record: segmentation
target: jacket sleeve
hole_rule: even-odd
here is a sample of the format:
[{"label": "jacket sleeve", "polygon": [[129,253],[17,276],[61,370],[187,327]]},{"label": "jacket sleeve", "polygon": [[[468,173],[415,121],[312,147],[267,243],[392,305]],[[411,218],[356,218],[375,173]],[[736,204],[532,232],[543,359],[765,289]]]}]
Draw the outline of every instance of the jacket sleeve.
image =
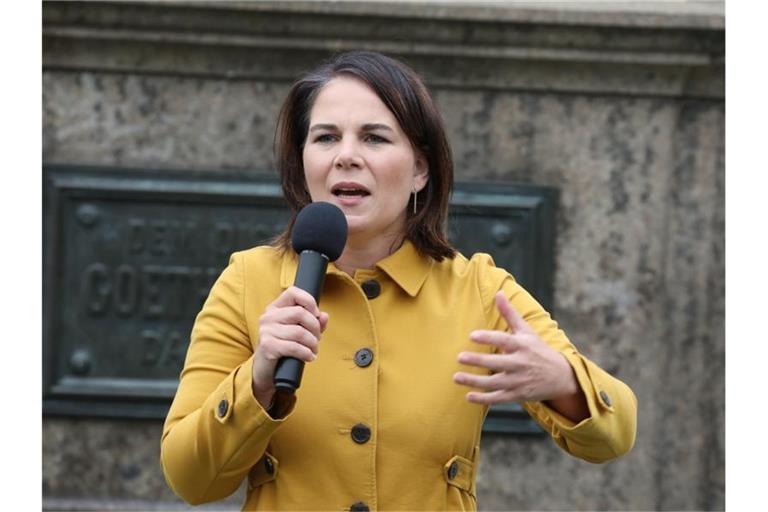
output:
[{"label": "jacket sleeve", "polygon": [[493,297],[497,291],[503,290],[510,302],[542,340],[555,350],[563,354],[572,367],[588,405],[590,416],[576,424],[540,401],[525,402],[521,404],[541,427],[548,432],[558,445],[572,455],[593,463],[605,462],[619,457],[629,452],[634,444],[637,420],[637,401],[633,392],[625,383],[609,374],[580,353],[543,307],[506,272],[494,267],[490,273],[493,277],[485,281],[484,297],[487,316],[494,330],[508,330],[508,325],[495,306]]},{"label": "jacket sleeve", "polygon": [[252,377],[253,352],[243,312],[243,277],[241,254],[235,253],[213,287],[192,328],[191,340],[177,391],[164,425],[161,443],[161,463],[166,480],[175,493],[189,503],[194,505],[224,498],[236,491],[243,479],[265,451],[271,435],[285,419],[273,420],[253,396],[251,385]]}]

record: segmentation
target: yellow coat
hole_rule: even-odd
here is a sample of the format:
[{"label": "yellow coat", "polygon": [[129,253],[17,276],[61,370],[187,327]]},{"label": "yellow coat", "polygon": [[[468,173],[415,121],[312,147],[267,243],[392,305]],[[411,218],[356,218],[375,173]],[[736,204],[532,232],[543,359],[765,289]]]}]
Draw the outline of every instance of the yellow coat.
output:
[{"label": "yellow coat", "polygon": [[[467,388],[451,381],[455,371],[480,371],[457,363],[458,352],[492,349],[469,341],[469,333],[476,329],[507,329],[506,323],[495,308],[493,295],[502,288],[518,311],[544,341],[567,357],[587,398],[591,417],[575,425],[539,401],[522,404],[564,450],[587,461],[602,462],[627,453],[635,442],[636,400],[630,388],[579,354],[547,312],[505,271],[495,267],[489,255],[481,254],[438,262],[421,256],[408,241],[396,253],[381,261],[374,270],[358,270],[353,278],[330,264],[320,305],[330,318],[316,361],[306,365],[294,409],[282,420],[273,420],[251,394],[252,360],[261,313],[294,279],[297,263],[294,255],[281,256],[273,247],[259,247],[234,254],[197,318],[179,387],[163,429],[161,459],[167,482],[177,494],[193,505],[221,499],[233,493],[245,477],[250,482],[244,509],[323,510],[375,509],[476,509],[475,480],[479,459],[480,434],[487,407],[466,402]],[[368,358],[355,355],[364,347],[371,351]]]}]

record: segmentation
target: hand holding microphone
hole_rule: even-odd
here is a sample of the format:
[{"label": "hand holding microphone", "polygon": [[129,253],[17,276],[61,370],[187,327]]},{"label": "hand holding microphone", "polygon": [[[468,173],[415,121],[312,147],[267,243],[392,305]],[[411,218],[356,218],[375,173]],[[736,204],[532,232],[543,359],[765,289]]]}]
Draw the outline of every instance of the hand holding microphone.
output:
[{"label": "hand holding microphone", "polygon": [[253,391],[257,399],[265,407],[272,403],[276,390],[285,395],[292,395],[300,384],[304,363],[312,361],[316,357],[320,336],[327,326],[328,315],[319,310],[318,305],[328,263],[337,259],[343,251],[347,236],[347,225],[345,216],[339,208],[329,203],[318,202],[309,204],[298,213],[292,232],[292,246],[299,256],[299,263],[293,287],[287,289],[268,307],[260,319],[259,342],[254,358],[253,371]]},{"label": "hand holding microphone", "polygon": [[320,311],[314,299],[308,292],[293,286],[284,291],[277,299],[268,306],[260,319],[259,332],[259,341],[254,358],[253,369],[253,389],[254,395],[264,408],[268,408],[272,401],[275,390],[275,370],[279,360],[285,357],[291,357],[302,362],[310,362],[314,360],[318,351],[318,344],[322,333],[327,325],[328,315]]}]

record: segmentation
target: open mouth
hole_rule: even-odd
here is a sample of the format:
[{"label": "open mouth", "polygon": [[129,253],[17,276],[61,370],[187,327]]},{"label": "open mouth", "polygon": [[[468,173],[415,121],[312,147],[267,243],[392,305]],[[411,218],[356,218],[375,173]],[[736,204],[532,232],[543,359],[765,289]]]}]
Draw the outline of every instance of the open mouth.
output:
[{"label": "open mouth", "polygon": [[369,196],[370,192],[366,189],[360,185],[354,184],[338,184],[333,187],[331,191],[332,194],[337,197],[360,197]]}]

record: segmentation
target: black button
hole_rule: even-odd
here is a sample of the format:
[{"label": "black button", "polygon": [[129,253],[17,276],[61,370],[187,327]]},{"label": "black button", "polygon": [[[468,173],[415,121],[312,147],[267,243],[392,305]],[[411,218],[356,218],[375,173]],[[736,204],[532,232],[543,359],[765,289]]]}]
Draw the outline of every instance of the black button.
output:
[{"label": "black button", "polygon": [[269,475],[273,475],[274,473],[274,466],[273,462],[269,456],[266,456],[264,460],[264,466],[266,471]]},{"label": "black button", "polygon": [[456,476],[458,472],[459,468],[458,469],[458,464],[455,460],[449,467],[448,472],[448,476],[450,480],[453,480]]},{"label": "black button", "polygon": [[370,365],[372,361],[373,357],[373,353],[369,348],[364,348],[357,351],[355,355],[355,363],[360,367],[366,367]]},{"label": "black button", "polygon": [[600,393],[599,391],[600,396],[606,405],[610,407],[612,404],[609,396],[606,392],[601,390]]},{"label": "black button", "polygon": [[361,286],[365,294],[368,299],[373,299],[378,297],[381,292],[381,286],[379,282],[374,279],[363,282]]},{"label": "black button", "polygon": [[226,414],[228,410],[229,405],[227,400],[226,399],[222,399],[219,403],[217,412],[219,417],[224,417]]},{"label": "black button", "polygon": [[370,439],[371,435],[371,431],[369,427],[364,424],[360,423],[352,427],[351,436],[354,441],[359,444],[364,444]]},{"label": "black button", "polygon": [[350,512],[368,512],[369,508],[365,503],[361,502],[357,502],[353,504],[352,504],[350,508]]}]

